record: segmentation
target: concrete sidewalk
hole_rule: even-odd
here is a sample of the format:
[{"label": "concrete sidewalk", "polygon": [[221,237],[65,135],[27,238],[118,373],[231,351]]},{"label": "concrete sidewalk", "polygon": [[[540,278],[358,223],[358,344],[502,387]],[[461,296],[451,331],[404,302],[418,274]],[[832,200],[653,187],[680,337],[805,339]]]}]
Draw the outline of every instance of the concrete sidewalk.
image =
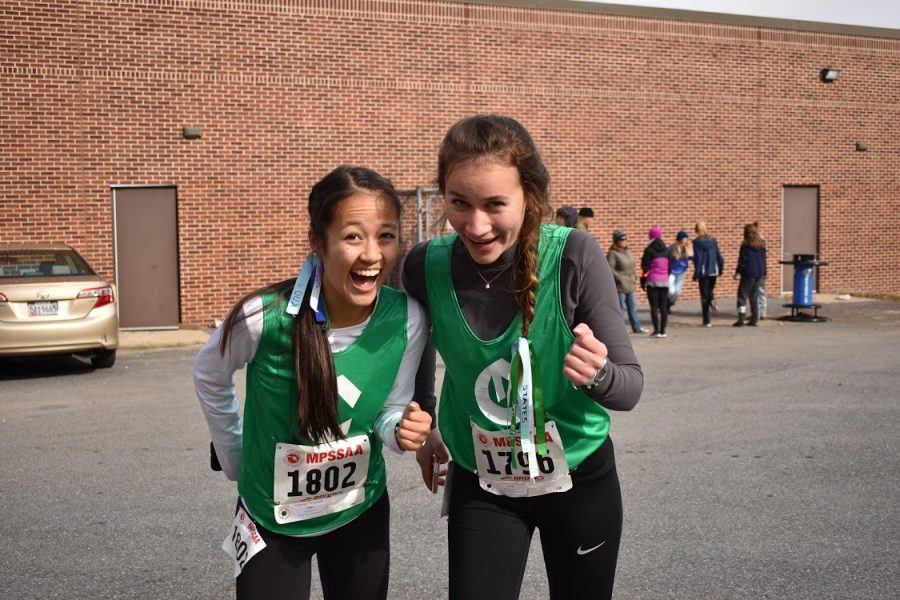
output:
[{"label": "concrete sidewalk", "polygon": [[138,350],[160,348],[192,346],[200,346],[206,342],[212,333],[211,329],[178,328],[165,330],[124,330],[119,332],[119,350]]}]

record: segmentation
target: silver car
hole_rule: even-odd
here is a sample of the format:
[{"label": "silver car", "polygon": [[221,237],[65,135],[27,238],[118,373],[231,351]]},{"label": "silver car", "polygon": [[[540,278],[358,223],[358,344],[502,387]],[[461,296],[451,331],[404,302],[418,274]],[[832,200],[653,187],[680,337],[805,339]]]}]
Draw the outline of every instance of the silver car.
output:
[{"label": "silver car", "polygon": [[89,357],[94,367],[109,368],[115,363],[119,329],[115,286],[98,276],[75,250],[66,245],[0,244],[0,356],[24,356],[54,354],[77,354]]}]

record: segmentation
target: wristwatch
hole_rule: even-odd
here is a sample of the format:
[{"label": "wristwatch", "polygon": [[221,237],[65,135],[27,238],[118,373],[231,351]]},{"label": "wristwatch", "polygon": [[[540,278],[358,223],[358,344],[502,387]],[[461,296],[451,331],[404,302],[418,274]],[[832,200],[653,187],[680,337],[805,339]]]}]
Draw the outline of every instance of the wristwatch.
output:
[{"label": "wristwatch", "polygon": [[609,360],[607,359],[601,368],[597,370],[592,379],[583,386],[586,390],[591,390],[597,387],[604,379],[608,371],[609,364]]}]

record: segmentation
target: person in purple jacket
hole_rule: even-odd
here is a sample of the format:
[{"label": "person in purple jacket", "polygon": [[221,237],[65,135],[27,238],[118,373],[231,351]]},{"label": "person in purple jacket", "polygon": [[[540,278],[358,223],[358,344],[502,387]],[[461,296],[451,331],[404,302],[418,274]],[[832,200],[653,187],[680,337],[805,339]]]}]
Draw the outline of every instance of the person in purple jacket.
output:
[{"label": "person in purple jacket", "polygon": [[649,337],[662,338],[667,337],[666,330],[668,315],[668,283],[672,268],[672,256],[662,237],[662,230],[657,226],[652,226],[649,231],[648,237],[650,241],[646,247],[642,256],[641,265],[643,274],[642,284],[648,295],[651,317],[653,324],[653,331]]},{"label": "person in purple jacket", "polygon": [[739,327],[744,325],[748,301],[751,309],[750,320],[745,323],[749,326],[756,326],[759,319],[759,300],[760,283],[766,276],[766,250],[764,241],[759,234],[756,223],[744,225],[743,242],[740,248],[738,260],[734,276],[735,279],[740,279],[737,303],[738,319],[733,325]]}]

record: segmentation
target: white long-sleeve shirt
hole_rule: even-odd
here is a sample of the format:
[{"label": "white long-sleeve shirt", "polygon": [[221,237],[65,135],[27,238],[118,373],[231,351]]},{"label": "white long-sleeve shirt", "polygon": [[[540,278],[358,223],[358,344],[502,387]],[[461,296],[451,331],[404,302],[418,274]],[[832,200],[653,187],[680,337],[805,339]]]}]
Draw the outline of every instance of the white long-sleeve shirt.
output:
[{"label": "white long-sleeve shirt", "polygon": [[[241,462],[242,428],[239,403],[235,385],[235,374],[253,359],[261,339],[263,324],[262,298],[256,295],[242,306],[242,314],[231,331],[224,355],[218,351],[223,327],[218,327],[196,356],[193,367],[193,375],[195,390],[206,420],[217,456],[225,475],[231,480],[237,479]],[[408,296],[407,345],[392,387],[384,406],[376,421],[375,429],[385,445],[397,452],[402,452],[393,434],[405,408],[413,398],[416,373],[427,336],[428,326],[426,314],[420,304]],[[333,353],[349,347],[362,333],[370,320],[353,326],[328,330],[328,339]]]}]

